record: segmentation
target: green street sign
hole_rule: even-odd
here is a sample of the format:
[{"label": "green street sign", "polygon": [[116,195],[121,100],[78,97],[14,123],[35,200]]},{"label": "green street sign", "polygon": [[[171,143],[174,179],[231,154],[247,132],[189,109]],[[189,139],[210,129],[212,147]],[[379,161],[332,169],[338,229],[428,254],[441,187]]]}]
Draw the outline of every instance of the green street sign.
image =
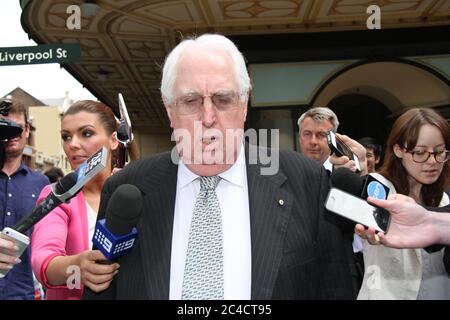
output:
[{"label": "green street sign", "polygon": [[22,47],[0,47],[0,66],[5,65],[18,65],[35,64],[58,63],[66,63],[80,61],[81,59],[81,48],[79,43],[72,43],[70,44],[52,44],[32,46]]}]

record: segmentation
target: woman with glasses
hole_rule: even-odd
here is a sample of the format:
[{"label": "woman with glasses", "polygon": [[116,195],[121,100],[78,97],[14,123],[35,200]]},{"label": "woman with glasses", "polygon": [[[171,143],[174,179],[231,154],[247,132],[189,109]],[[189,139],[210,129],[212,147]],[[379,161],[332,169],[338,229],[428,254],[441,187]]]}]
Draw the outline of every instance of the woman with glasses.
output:
[{"label": "woman with glasses", "polygon": [[[450,169],[448,164],[450,144],[450,127],[447,120],[431,109],[423,108],[415,108],[406,112],[397,119],[393,126],[386,145],[386,152],[383,165],[379,171],[381,175],[390,181],[395,189],[391,191],[407,195],[423,206],[434,207],[443,206],[449,204],[449,196],[444,192],[450,173]],[[364,260],[366,268],[362,286],[357,299],[450,299],[450,278],[445,269],[443,262],[443,249],[435,248],[434,251],[421,249],[394,249],[381,246],[371,246],[366,241],[364,249]]]}]

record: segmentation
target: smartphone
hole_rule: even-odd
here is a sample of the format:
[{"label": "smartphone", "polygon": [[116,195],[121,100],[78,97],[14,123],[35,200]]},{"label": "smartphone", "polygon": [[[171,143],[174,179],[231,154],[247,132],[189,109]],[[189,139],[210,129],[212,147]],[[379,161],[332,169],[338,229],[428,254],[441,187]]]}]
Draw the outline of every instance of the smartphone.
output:
[{"label": "smartphone", "polygon": [[[2,237],[15,243],[19,248],[20,249],[14,253],[15,257],[20,257],[28,246],[30,242],[30,241],[29,237],[15,230],[8,227],[1,232],[2,233]],[[0,270],[0,278],[3,278],[10,271],[8,270]]]},{"label": "smartphone", "polygon": [[352,221],[363,225],[367,227],[372,227],[377,231],[387,233],[390,222],[390,213],[384,209],[370,204],[366,201],[351,194],[335,188],[331,188],[327,197],[325,204],[326,209]]},{"label": "smartphone", "polygon": [[331,154],[335,154],[339,157],[343,156],[347,156],[349,159],[354,161],[357,169],[358,171],[362,171],[361,170],[359,159],[356,154],[354,154],[350,148],[341,140],[337,137],[333,131],[328,131],[327,133],[327,137],[328,145],[331,151]]}]

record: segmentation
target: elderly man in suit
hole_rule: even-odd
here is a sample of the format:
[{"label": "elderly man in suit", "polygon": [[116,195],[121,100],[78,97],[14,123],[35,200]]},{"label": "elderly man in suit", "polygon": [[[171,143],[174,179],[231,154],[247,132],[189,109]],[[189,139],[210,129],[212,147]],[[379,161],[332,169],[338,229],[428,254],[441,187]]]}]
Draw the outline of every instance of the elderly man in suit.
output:
[{"label": "elderly man in suit", "polygon": [[120,270],[108,289],[98,294],[87,292],[84,299],[351,299],[351,282],[348,267],[345,261],[341,233],[334,223],[334,216],[324,210],[324,201],[329,188],[327,174],[321,165],[295,152],[272,150],[271,157],[279,156],[278,170],[270,174],[264,174],[263,165],[258,161],[261,150],[244,142],[243,131],[251,85],[243,56],[228,38],[218,35],[203,35],[196,39],[184,40],[169,54],[164,65],[161,89],[164,103],[177,144],[175,152],[179,159],[166,153],[136,161],[110,178],[104,188],[98,217],[103,218],[111,194],[121,183],[135,184],[144,194],[142,216],[137,226],[139,236],[133,251],[119,260]]}]

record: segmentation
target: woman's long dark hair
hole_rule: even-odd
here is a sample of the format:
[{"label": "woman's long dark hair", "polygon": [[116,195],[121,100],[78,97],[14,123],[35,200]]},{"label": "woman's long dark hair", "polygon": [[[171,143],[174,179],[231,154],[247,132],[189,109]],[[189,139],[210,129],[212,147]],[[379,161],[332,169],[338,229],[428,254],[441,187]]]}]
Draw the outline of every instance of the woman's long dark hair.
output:
[{"label": "woman's long dark hair", "polygon": [[62,119],[68,115],[73,115],[83,111],[97,115],[99,120],[104,127],[108,135],[110,135],[117,130],[117,123],[115,119],[114,114],[110,108],[106,105],[100,102],[95,101],[91,100],[80,100],[71,105],[63,115]]},{"label": "woman's long dark hair", "polygon": [[[409,110],[400,116],[394,123],[386,144],[386,151],[384,159],[384,163],[379,172],[393,183],[398,193],[409,195],[410,189],[408,178],[408,173],[402,164],[402,159],[398,158],[394,153],[394,147],[397,143],[401,148],[405,147],[409,151],[413,150],[416,146],[420,130],[423,125],[429,124],[434,126],[439,129],[444,139],[446,149],[450,150],[450,127],[447,121],[434,110],[427,108],[415,108]],[[441,201],[445,187],[449,180],[450,170],[448,163],[445,163],[442,171],[437,181],[429,185],[423,185],[421,189],[421,197],[424,205],[437,207]]]}]

